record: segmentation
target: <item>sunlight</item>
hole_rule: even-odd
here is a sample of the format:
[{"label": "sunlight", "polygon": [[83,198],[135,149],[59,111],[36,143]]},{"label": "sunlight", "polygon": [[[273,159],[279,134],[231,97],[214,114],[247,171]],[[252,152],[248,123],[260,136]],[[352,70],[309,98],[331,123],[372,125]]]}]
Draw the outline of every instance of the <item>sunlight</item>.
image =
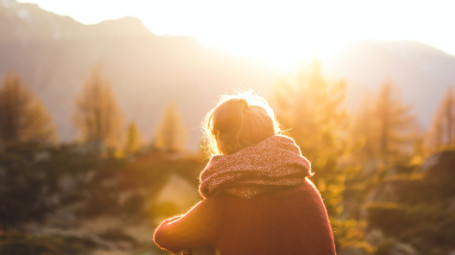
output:
[{"label": "sunlight", "polygon": [[[434,15],[431,11],[430,2],[396,1],[387,0],[375,2],[357,0],[335,1],[326,0],[312,1],[298,1],[288,0],[274,1],[242,0],[220,1],[198,0],[191,1],[173,0],[159,2],[155,1],[132,0],[128,1],[88,0],[72,1],[50,0],[18,0],[22,2],[37,2],[41,7],[63,15],[68,15],[85,24],[93,24],[109,19],[116,19],[126,16],[138,17],[156,35],[182,35],[194,37],[206,46],[242,56],[252,57],[271,64],[283,70],[291,69],[297,65],[315,56],[322,59],[340,44],[349,40],[415,40],[431,44],[451,53],[455,38],[441,32],[433,22],[440,24],[452,24],[450,8],[439,8],[443,15]],[[448,4],[444,1],[434,1],[440,7]],[[407,10],[405,19],[402,10]],[[423,15],[430,19],[422,19]]]},{"label": "sunlight", "polygon": [[248,38],[244,41],[236,37],[224,38],[202,38],[200,41],[206,46],[222,50],[242,56],[249,57],[266,62],[284,71],[287,71],[294,68],[303,62],[309,61],[314,57],[324,57],[329,48],[325,48],[315,42],[307,41],[299,38],[289,39],[284,39],[287,38],[278,36],[274,37],[269,37],[258,35],[251,35],[243,38]]},{"label": "sunlight", "polygon": [[[192,31],[186,33],[196,38],[206,46],[242,56],[249,57],[266,62],[284,71],[293,69],[298,65],[315,57],[322,58],[328,55],[331,50],[346,39],[346,35],[342,32],[330,33],[333,28],[332,20],[316,14],[311,10],[318,9],[327,11],[327,15],[332,15],[330,11],[322,4],[311,2],[303,2],[299,5],[294,2],[271,2],[261,3],[253,1],[240,4],[242,8],[238,8],[240,3],[223,4],[214,4],[210,2],[205,2],[207,12],[197,11],[193,9],[194,13],[176,11],[170,5],[169,10],[173,13],[172,17],[160,17],[166,20],[167,28],[177,28],[181,31]],[[140,16],[145,25],[153,31],[159,31],[156,24],[159,17],[145,14]],[[190,9],[195,6],[189,5],[182,9]]]}]

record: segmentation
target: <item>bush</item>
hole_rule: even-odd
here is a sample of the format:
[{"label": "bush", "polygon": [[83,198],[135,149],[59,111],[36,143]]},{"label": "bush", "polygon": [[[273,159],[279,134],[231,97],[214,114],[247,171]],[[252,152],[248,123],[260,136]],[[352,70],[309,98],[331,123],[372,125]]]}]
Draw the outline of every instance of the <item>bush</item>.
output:
[{"label": "bush", "polygon": [[387,234],[392,235],[396,235],[408,229],[414,224],[412,217],[410,217],[409,212],[406,207],[396,203],[377,202],[368,204],[366,209],[367,213],[367,218],[369,227],[374,228],[378,228],[382,230]]},{"label": "bush", "polygon": [[365,241],[365,233],[366,223],[362,221],[352,220],[341,220],[331,219],[331,225],[333,230],[335,241],[336,247],[338,251],[349,249],[355,249],[364,251],[366,253],[370,253],[374,251],[374,247],[373,247]]},{"label": "bush", "polygon": [[367,207],[367,214],[368,224],[370,228],[376,228],[380,229],[390,236],[408,242],[422,250],[426,250],[436,246],[448,249],[452,247],[453,236],[455,236],[455,215],[453,211],[441,209],[439,206],[407,206],[394,203],[370,203]]}]

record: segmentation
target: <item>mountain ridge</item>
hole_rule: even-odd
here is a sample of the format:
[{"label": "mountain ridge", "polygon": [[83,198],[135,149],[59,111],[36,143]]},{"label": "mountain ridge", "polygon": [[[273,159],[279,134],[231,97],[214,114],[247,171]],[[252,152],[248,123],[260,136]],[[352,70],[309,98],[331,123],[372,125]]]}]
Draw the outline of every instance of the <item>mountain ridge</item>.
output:
[{"label": "mountain ridge", "polygon": [[[80,93],[82,86],[96,66],[100,66],[104,75],[111,80],[113,90],[125,115],[127,121],[136,120],[141,130],[148,139],[152,136],[168,102],[176,101],[185,116],[185,123],[190,130],[190,143],[193,148],[199,143],[199,128],[202,117],[212,106],[213,101],[221,94],[226,93],[229,87],[260,87],[253,84],[263,84],[271,80],[271,75],[264,71],[265,67],[253,61],[236,57],[203,47],[192,38],[187,37],[157,36],[145,29],[142,23],[134,18],[124,18],[119,20],[107,21],[94,25],[83,25],[69,18],[56,15],[42,10],[30,16],[35,18],[42,17],[43,21],[31,27],[19,19],[17,15],[8,15],[12,9],[0,9],[0,21],[10,18],[9,22],[2,22],[0,26],[0,79],[10,72],[19,73],[26,84],[44,103],[53,116],[63,141],[71,141],[78,136],[71,117],[74,111],[75,97]],[[23,7],[30,12],[37,6],[16,3],[15,8],[18,13]],[[137,31],[132,34],[118,36],[118,31],[125,31],[124,26],[129,27],[125,32]],[[54,31],[68,31],[72,30],[56,38]],[[43,32],[39,37],[37,31]]]},{"label": "mountain ridge", "polygon": [[[348,84],[362,84],[364,90],[374,90],[384,83],[390,82],[400,90],[404,101],[414,107],[414,112],[418,114],[418,120],[424,129],[429,127],[439,103],[448,88],[455,86],[455,57],[438,49],[419,42],[411,41],[358,41],[343,46],[339,51],[338,55],[332,56],[332,62],[327,64],[325,70],[332,77],[345,78]],[[352,99],[353,95],[360,96],[354,91],[350,91],[351,101],[359,101]]]},{"label": "mountain ridge", "polygon": [[[175,101],[182,112],[189,130],[191,148],[195,148],[199,141],[201,120],[206,112],[214,105],[221,94],[232,92],[232,88],[252,88],[267,96],[271,95],[281,73],[270,65],[247,58],[243,58],[205,47],[191,37],[177,36],[158,36],[149,31],[140,20],[130,17],[88,25],[81,24],[71,18],[42,10],[36,5],[18,3],[12,0],[0,0],[0,80],[9,72],[19,73],[25,82],[44,103],[54,117],[63,141],[70,141],[77,138],[77,133],[72,121],[75,97],[80,93],[82,86],[95,66],[101,66],[104,75],[111,80],[113,90],[125,115],[127,121],[135,120],[148,140],[152,136],[168,102]],[[363,90],[376,90],[383,82],[390,81],[400,89],[405,102],[412,104],[422,126],[427,128],[447,87],[455,85],[455,57],[425,44],[413,42],[395,42],[358,41],[343,45],[329,60],[322,63],[323,73],[331,79],[346,79],[348,86],[347,104],[357,106]],[[30,24],[24,21],[24,17],[33,18],[34,22]],[[5,9],[5,2],[13,6]]]}]

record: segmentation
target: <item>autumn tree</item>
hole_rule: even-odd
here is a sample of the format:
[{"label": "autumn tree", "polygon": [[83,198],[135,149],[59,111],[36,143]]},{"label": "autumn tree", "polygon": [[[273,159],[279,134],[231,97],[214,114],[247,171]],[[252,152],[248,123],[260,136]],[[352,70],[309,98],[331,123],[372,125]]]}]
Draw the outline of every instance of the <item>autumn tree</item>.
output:
[{"label": "autumn tree", "polygon": [[123,117],[112,90],[110,81],[102,76],[99,69],[95,69],[92,73],[90,77],[84,85],[82,93],[78,97],[76,103],[77,108],[74,116],[75,124],[79,128],[82,140],[85,142],[92,142],[106,146],[108,148],[114,148],[119,146],[122,134]]},{"label": "autumn tree", "polygon": [[373,113],[378,123],[378,134],[377,139],[379,156],[386,162],[391,162],[398,155],[402,154],[403,150],[411,143],[413,138],[412,129],[416,124],[414,116],[410,114],[411,107],[403,103],[398,93],[391,83],[385,83],[380,89],[375,103],[375,107]]},{"label": "autumn tree", "polygon": [[182,117],[174,103],[168,105],[166,110],[159,126],[156,134],[154,138],[154,146],[158,149],[169,152],[176,152],[181,151],[185,148],[187,140],[187,131],[183,123]]},{"label": "autumn tree", "polygon": [[375,160],[383,166],[398,162],[406,158],[407,154],[412,154],[413,147],[418,141],[418,126],[414,116],[410,113],[411,107],[403,103],[397,90],[390,82],[382,84],[375,98],[366,101],[361,106],[361,110],[357,117],[354,126],[358,128],[355,131],[355,136],[363,140],[363,146],[362,151],[366,159]]},{"label": "autumn tree", "polygon": [[436,113],[431,127],[428,139],[429,146],[432,151],[437,151],[442,149],[455,148],[455,94],[452,88],[449,88],[440,104],[439,108]]},{"label": "autumn tree", "polygon": [[5,79],[2,87],[0,90],[0,140],[6,143],[27,142],[34,141],[32,142],[52,143],[56,142],[58,138],[56,128],[50,115],[41,101],[36,98],[26,87],[22,82],[19,76],[15,74],[8,74]]},{"label": "autumn tree", "polygon": [[319,61],[314,61],[312,65],[299,71],[296,76],[280,82],[277,87],[275,101],[278,120],[286,134],[294,138],[300,147],[303,154],[311,161],[315,173],[314,180],[325,200],[330,216],[340,215],[342,209],[341,205],[345,179],[348,171],[340,166],[339,161],[347,153],[347,116],[343,106],[345,94],[345,85],[343,81],[331,84],[327,83],[321,73]]},{"label": "autumn tree", "polygon": [[351,126],[351,140],[355,142],[357,158],[360,164],[364,165],[375,157],[377,149],[377,144],[374,138],[376,136],[375,129],[375,123],[376,119],[372,117],[373,107],[372,97],[370,93],[366,92],[362,100],[361,105],[358,109],[358,111],[353,114],[353,122]]},{"label": "autumn tree", "polygon": [[139,151],[142,145],[142,136],[135,122],[131,122],[128,126],[127,130],[125,146],[125,152],[129,154],[131,154],[135,153]]}]

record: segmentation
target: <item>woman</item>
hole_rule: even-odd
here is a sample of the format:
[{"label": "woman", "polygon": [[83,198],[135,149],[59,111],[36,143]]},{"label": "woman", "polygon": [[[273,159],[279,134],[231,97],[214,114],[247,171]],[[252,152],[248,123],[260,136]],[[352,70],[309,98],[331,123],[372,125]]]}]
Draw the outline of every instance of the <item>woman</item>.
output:
[{"label": "woman", "polygon": [[190,251],[195,247],[207,246],[216,248],[217,254],[227,255],[260,254],[312,254],[329,255],[336,254],[333,237],[326,209],[318,191],[308,178],[312,175],[310,163],[301,153],[299,148],[291,138],[279,134],[279,129],[272,110],[263,98],[249,94],[224,97],[221,101],[207,116],[206,131],[212,155],[211,160],[201,174],[199,191],[204,198],[185,214],[164,221],[155,229],[154,240],[158,246],[172,252]]}]

